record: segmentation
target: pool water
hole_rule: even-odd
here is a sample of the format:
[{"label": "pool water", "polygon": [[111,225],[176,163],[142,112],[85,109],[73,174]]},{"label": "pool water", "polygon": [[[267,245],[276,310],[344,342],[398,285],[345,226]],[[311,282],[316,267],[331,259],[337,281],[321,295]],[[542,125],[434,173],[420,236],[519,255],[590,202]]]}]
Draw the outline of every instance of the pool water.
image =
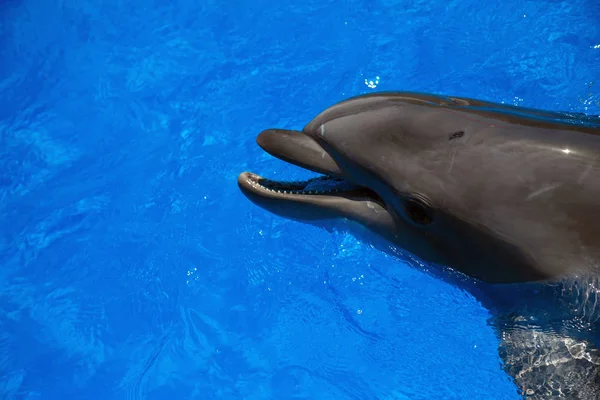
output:
[{"label": "pool water", "polygon": [[497,339],[487,321],[491,314],[463,290],[425,274],[417,264],[384,256],[345,232],[333,232],[279,218],[252,205],[238,190],[236,176],[250,169],[271,178],[303,179],[307,172],[267,156],[255,143],[256,134],[268,127],[300,128],[325,107],[350,96],[381,90],[411,90],[466,96],[532,107],[600,114],[600,3],[593,1],[403,1],[193,1],[7,0],[0,7],[0,399],[381,399],[519,399],[512,379],[501,370]]}]

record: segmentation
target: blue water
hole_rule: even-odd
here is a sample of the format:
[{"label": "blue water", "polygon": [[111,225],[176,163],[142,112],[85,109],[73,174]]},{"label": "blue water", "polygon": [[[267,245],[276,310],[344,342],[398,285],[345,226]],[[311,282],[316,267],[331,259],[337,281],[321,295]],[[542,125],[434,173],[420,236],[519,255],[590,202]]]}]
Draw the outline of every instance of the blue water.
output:
[{"label": "blue water", "polygon": [[268,127],[300,128],[325,107],[350,96],[377,90],[409,90],[441,93],[557,110],[600,114],[600,64],[600,3],[594,0],[566,1],[396,0],[306,1],[75,0],[3,0],[0,9],[0,399],[363,399],[518,399],[515,386],[501,369],[497,338],[486,320],[491,314],[466,293],[405,263],[385,256],[349,236],[285,220],[255,207],[241,195],[236,184],[237,173],[248,169],[270,177],[304,178],[308,173],[264,154],[254,142],[259,131]]}]

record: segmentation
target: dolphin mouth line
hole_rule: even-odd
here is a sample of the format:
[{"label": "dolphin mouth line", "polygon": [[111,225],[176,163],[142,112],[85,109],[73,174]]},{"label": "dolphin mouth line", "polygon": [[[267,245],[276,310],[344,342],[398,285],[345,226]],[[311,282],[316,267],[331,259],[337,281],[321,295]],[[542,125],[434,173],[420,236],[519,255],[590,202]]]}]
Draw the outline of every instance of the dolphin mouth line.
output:
[{"label": "dolphin mouth line", "polygon": [[326,175],[322,175],[305,180],[288,181],[272,180],[251,172],[243,172],[238,179],[239,183],[245,188],[261,196],[273,197],[290,200],[297,198],[309,196],[324,196],[341,197],[346,194],[368,198],[373,201],[383,203],[383,200],[373,191],[365,187],[353,184],[342,178]]}]

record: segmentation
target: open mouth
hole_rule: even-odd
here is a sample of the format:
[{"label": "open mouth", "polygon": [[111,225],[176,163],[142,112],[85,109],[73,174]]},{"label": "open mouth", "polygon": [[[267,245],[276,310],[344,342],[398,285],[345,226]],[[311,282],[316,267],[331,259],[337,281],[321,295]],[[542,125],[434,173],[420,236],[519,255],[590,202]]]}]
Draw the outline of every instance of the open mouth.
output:
[{"label": "open mouth", "polygon": [[343,178],[343,174],[339,167],[324,149],[315,141],[303,132],[290,130],[273,129],[262,132],[257,138],[257,142],[261,148],[273,156],[290,163],[321,174],[322,175],[303,181],[279,181],[268,179],[251,172],[242,172],[238,178],[238,184],[243,191],[252,196],[267,199],[274,199],[304,202],[318,202],[336,199],[340,201],[344,200],[367,200],[379,203],[383,206],[384,202],[375,192],[368,188],[357,185]]},{"label": "open mouth", "polygon": [[364,197],[368,197],[372,200],[382,202],[378,195],[370,189],[353,184],[341,178],[325,175],[320,176],[302,181],[281,181],[271,180],[250,172],[243,172],[238,179],[239,183],[246,189],[252,190],[257,194],[270,197],[277,197],[290,200],[303,196],[321,196],[350,195]]}]

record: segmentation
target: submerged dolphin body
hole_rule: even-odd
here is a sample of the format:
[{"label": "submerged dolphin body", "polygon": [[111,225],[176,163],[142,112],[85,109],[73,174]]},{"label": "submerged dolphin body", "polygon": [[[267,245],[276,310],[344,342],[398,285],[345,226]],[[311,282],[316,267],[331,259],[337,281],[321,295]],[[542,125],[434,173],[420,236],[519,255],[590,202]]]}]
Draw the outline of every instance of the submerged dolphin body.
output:
[{"label": "submerged dolphin body", "polygon": [[272,156],[324,175],[306,182],[276,182],[245,171],[238,176],[239,189],[254,203],[276,215],[317,225],[326,220],[345,219],[359,223],[384,241],[383,251],[394,246],[457,274],[473,283],[469,290],[495,313],[493,324],[501,339],[500,351],[508,372],[528,398],[600,398],[600,373],[596,345],[600,304],[596,302],[600,285],[600,120],[585,115],[523,108],[471,99],[420,93],[398,92],[361,95],[341,102],[323,111],[301,130],[267,129],[256,138],[259,145]]}]

